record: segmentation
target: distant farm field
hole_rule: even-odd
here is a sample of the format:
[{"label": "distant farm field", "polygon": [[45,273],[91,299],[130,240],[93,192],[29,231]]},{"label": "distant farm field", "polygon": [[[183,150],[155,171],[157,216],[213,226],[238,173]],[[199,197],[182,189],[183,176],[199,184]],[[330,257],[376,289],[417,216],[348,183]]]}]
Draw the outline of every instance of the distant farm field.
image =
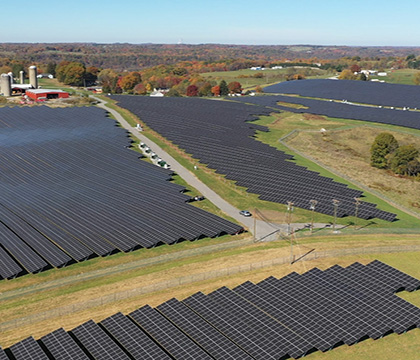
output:
[{"label": "distant farm field", "polygon": [[375,79],[382,80],[388,83],[401,84],[410,85],[414,85],[414,75],[420,72],[420,70],[408,69],[401,69],[399,70],[386,70],[387,74],[387,76],[373,76],[369,79]]},{"label": "distant farm field", "polygon": [[[211,72],[200,74],[204,77],[219,82],[224,79],[228,83],[234,81],[240,82],[244,89],[250,89],[259,86],[266,86],[278,82],[285,81],[285,75],[302,73],[306,78],[317,79],[327,78],[334,75],[334,74],[325,70],[304,67],[298,68],[292,67],[294,68],[287,68],[271,70],[272,69],[262,70],[254,70],[246,69],[234,71]],[[263,77],[256,77],[257,74],[261,74]]]}]

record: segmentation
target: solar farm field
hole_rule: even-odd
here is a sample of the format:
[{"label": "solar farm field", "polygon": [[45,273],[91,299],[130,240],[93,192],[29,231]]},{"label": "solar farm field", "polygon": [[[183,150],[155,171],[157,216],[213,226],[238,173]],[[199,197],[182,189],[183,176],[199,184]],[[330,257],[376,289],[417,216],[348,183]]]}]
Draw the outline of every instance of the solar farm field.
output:
[{"label": "solar farm field", "polygon": [[[130,96],[115,96],[111,98],[118,101],[120,106],[129,110],[139,117],[145,124],[177,145],[202,163],[231,179],[251,193],[257,193],[260,199],[284,204],[292,200],[296,206],[306,209],[310,208],[310,199],[318,200],[317,212],[333,215],[334,209],[331,204],[333,199],[338,199],[341,203],[337,215],[341,217],[355,214],[354,197],[361,197],[363,192],[348,187],[300,166],[291,161],[293,157],[255,140],[254,138],[256,131],[269,131],[266,127],[251,123],[257,119],[257,115],[268,115],[274,109],[266,107],[257,107],[239,103],[186,98],[167,98],[159,99]],[[378,209],[373,203],[362,202],[359,209],[358,216],[364,219],[379,218],[390,221],[395,220],[395,214]]]},{"label": "solar farm field", "polygon": [[353,102],[380,106],[420,108],[420,87],[407,85],[381,83],[366,81],[338,80],[321,79],[316,79],[312,80],[304,80],[284,82],[263,88],[266,93],[287,94],[295,94],[306,97],[312,97],[326,99],[345,100]]},{"label": "solar farm field", "polygon": [[376,260],[364,265],[356,262],[346,267],[336,265],[324,270],[315,268],[300,275],[295,272],[280,278],[271,276],[256,283],[247,281],[233,288],[221,287],[207,294],[197,292],[181,300],[173,298],[157,306],[145,305],[125,315],[120,312],[97,322],[90,320],[68,331],[61,328],[43,336],[39,340],[29,337],[0,352],[1,359],[8,360],[9,354],[17,359],[61,359],[65,353],[65,359],[88,359],[87,354],[98,359],[172,359],[277,359],[296,358],[319,351],[330,351],[339,353],[342,348],[355,350],[356,359],[358,348],[363,348],[367,338],[375,340],[387,335],[385,339],[377,340],[386,346],[387,338],[391,333],[399,334],[403,342],[420,324],[420,309],[394,294],[403,290],[411,292],[420,289],[420,281],[409,275],[380,261]]},{"label": "solar farm field", "polygon": [[115,121],[106,117],[105,111],[95,108],[81,108],[53,109],[45,107],[29,108],[0,108],[0,189],[0,278],[12,278],[25,273],[35,273],[53,267],[57,268],[98,256],[107,256],[121,251],[128,252],[141,248],[149,248],[161,244],[173,244],[177,242],[240,232],[242,227],[188,204],[189,196],[182,193],[185,188],[171,182],[172,172],[139,160],[139,154],[129,149],[131,141],[126,131],[116,125]]},{"label": "solar farm field", "polygon": [[[267,96],[257,96],[250,98],[239,98],[240,101],[265,107],[276,108],[284,111],[288,111],[296,113],[307,113],[317,115],[324,115],[335,118],[359,120],[406,127],[416,129],[420,129],[420,111],[405,111],[401,109],[380,108],[369,106],[362,106],[346,102],[336,102],[310,99],[297,97],[277,95]],[[299,107],[291,106],[285,106],[286,103],[294,105],[300,105]]]}]

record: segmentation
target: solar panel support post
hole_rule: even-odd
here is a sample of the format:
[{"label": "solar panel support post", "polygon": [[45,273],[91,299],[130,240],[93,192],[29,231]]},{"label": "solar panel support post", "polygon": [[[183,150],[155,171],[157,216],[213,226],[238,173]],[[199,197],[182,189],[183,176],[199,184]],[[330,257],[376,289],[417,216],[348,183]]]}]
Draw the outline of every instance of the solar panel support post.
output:
[{"label": "solar panel support post", "polygon": [[332,201],[334,208],[334,216],[333,229],[333,233],[336,233],[336,224],[337,212],[338,206],[340,202],[339,200],[335,199],[332,200]]},{"label": "solar panel support post", "polygon": [[312,200],[308,201],[310,202],[310,210],[312,210],[311,227],[311,234],[313,233],[314,223],[314,214],[315,208],[318,202],[317,200]]}]

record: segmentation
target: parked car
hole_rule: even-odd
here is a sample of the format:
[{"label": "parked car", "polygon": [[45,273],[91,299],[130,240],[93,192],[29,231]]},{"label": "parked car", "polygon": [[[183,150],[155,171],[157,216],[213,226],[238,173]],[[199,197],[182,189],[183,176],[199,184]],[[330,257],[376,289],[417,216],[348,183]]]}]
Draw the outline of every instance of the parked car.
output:
[{"label": "parked car", "polygon": [[238,213],[243,216],[248,217],[252,216],[252,214],[247,210],[242,210]]},{"label": "parked car", "polygon": [[193,198],[195,201],[201,201],[205,199],[205,197],[201,195],[198,195]]}]

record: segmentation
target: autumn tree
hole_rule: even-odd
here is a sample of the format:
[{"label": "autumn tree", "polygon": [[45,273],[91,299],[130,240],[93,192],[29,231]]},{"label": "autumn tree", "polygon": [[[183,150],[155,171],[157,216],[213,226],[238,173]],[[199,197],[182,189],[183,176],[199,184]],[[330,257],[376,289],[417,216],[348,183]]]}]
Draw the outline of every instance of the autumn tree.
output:
[{"label": "autumn tree", "polygon": [[351,70],[353,74],[355,73],[359,73],[361,71],[361,67],[359,65],[355,64],[354,64],[350,66],[350,72]]},{"label": "autumn tree", "polygon": [[165,95],[165,96],[172,97],[179,97],[181,96],[179,92],[174,88],[171,88]]},{"label": "autumn tree", "polygon": [[86,70],[84,64],[77,62],[71,62],[63,61],[57,66],[56,71],[56,76],[59,81],[65,84],[69,85],[80,86],[84,85],[84,78]]},{"label": "autumn tree", "polygon": [[129,91],[133,90],[135,86],[141,82],[141,75],[137,72],[132,72],[122,77],[119,83],[119,86],[125,91]]},{"label": "autumn tree", "polygon": [[85,73],[85,78],[84,76],[86,86],[90,86],[96,83],[98,76],[99,70],[98,68],[94,66],[89,66],[91,67],[87,67]]},{"label": "autumn tree", "polygon": [[235,81],[228,83],[228,89],[231,94],[238,94],[242,92],[242,87],[240,83],[236,81]]},{"label": "autumn tree", "polygon": [[219,83],[220,92],[220,96],[225,96],[229,94],[229,90],[227,84],[225,80],[221,80],[220,85]]},{"label": "autumn tree", "polygon": [[0,66],[0,74],[12,72],[12,68],[10,66],[4,65],[2,66]]},{"label": "autumn tree", "polygon": [[355,76],[353,72],[350,69],[346,69],[342,71],[338,77],[338,79],[345,80],[355,80],[356,77]]},{"label": "autumn tree", "polygon": [[145,95],[147,93],[146,86],[145,88],[144,84],[140,83],[136,85],[133,89],[133,93],[139,95]]},{"label": "autumn tree", "polygon": [[220,96],[220,86],[218,85],[214,86],[211,89],[212,94],[215,96]]},{"label": "autumn tree", "polygon": [[212,94],[212,86],[210,82],[206,82],[200,87],[198,92],[199,96],[211,96]]},{"label": "autumn tree", "polygon": [[198,89],[196,85],[189,85],[186,90],[186,95],[190,97],[198,96]]},{"label": "autumn tree", "polygon": [[173,69],[172,73],[177,76],[185,76],[187,74],[187,70],[185,68],[179,67],[177,67]]},{"label": "autumn tree", "polygon": [[399,147],[398,142],[392,134],[384,132],[377,135],[371,147],[371,166],[379,168],[388,168],[388,159],[389,155],[393,152]]},{"label": "autumn tree", "polygon": [[397,174],[402,175],[417,175],[420,171],[420,163],[417,158],[419,155],[419,151],[414,145],[410,144],[411,145],[404,145],[395,150],[395,153],[390,156],[389,161],[389,166],[392,171]]},{"label": "autumn tree", "polygon": [[117,74],[114,70],[110,69],[104,69],[98,73],[98,81],[99,81],[103,88],[103,92],[107,93],[111,93],[115,92],[115,90],[118,78]]}]

